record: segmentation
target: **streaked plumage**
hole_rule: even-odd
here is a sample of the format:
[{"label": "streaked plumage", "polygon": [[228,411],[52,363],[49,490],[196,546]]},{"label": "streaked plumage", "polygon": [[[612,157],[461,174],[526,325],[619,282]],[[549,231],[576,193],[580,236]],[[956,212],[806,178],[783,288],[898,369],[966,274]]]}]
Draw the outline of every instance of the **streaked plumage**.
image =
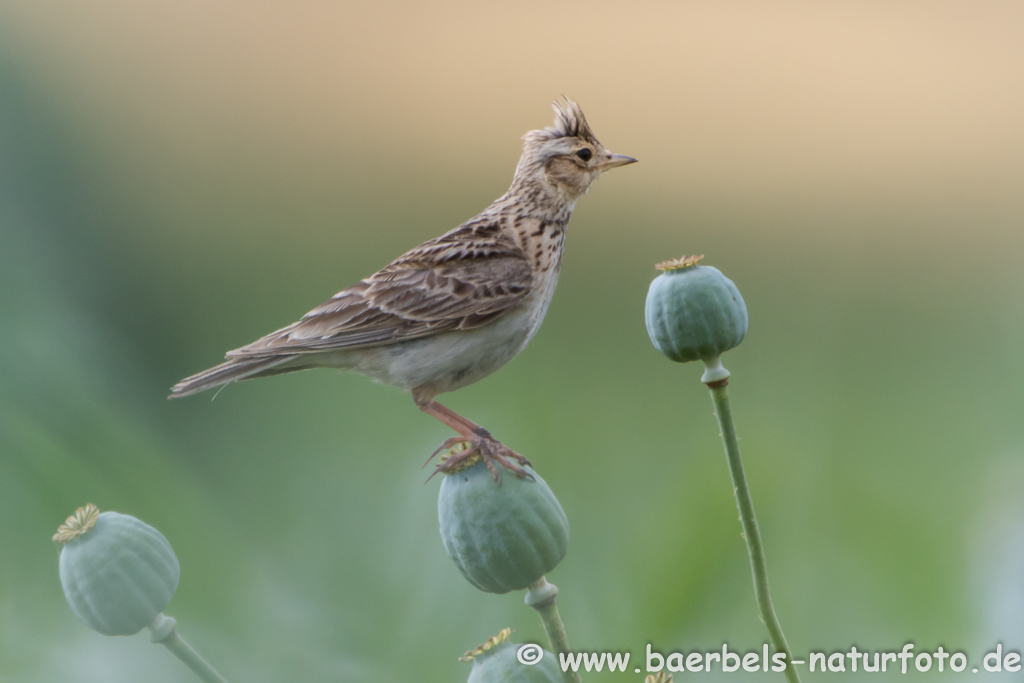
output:
[{"label": "streaked plumage", "polygon": [[248,345],[229,352],[225,363],[183,380],[172,388],[171,398],[185,396],[234,381],[316,367],[332,367],[359,372],[381,382],[410,390],[420,408],[445,422],[473,444],[482,438],[499,447],[483,429],[433,402],[435,395],[468,385],[493,372],[517,355],[539,328],[556,285],[567,223],[576,201],[604,171],[636,160],[607,152],[593,134],[576,102],[555,102],[555,125],[525,134],[523,152],[510,189],[482,213],[453,230],[412,249],[376,273],[342,291],[295,322]]}]

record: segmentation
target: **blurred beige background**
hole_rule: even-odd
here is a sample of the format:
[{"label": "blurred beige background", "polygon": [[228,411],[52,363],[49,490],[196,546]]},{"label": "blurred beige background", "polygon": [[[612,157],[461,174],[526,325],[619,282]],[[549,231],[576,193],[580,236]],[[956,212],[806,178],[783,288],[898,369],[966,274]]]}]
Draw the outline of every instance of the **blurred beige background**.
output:
[{"label": "blurred beige background", "polygon": [[[821,196],[862,197],[879,193],[938,203],[952,194],[1000,195],[1021,182],[1024,42],[1019,39],[1024,10],[1017,2],[775,3],[520,3],[498,7],[476,3],[190,2],[10,2],[4,4],[5,42],[44,89],[61,92],[97,137],[93,142],[126,169],[159,155],[163,169],[245,161],[256,165],[248,182],[268,181],[261,159],[350,170],[370,162],[407,181],[441,166],[470,175],[494,155],[516,156],[515,138],[545,115],[541,105],[562,92],[580,99],[609,143],[625,144],[645,161],[644,178],[632,178],[631,194],[663,201],[665,193],[783,199]],[[171,193],[159,187],[126,186],[133,193]]]}]

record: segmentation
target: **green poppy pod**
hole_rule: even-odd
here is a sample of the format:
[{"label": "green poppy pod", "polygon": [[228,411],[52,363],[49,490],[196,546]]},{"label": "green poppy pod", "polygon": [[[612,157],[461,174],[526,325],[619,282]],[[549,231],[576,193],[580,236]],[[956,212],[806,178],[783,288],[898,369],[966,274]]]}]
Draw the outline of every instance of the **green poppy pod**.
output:
[{"label": "green poppy pod", "polygon": [[507,642],[512,630],[507,628],[482,645],[460,657],[460,661],[470,661],[474,664],[467,683],[560,683],[564,682],[557,656],[537,645],[529,644],[518,644]]},{"label": "green poppy pod", "polygon": [[149,625],[166,608],[178,585],[180,570],[178,561],[168,541],[158,530],[131,516],[109,511],[101,514],[93,504],[80,508],[60,528],[53,539],[63,543],[59,564],[60,577],[65,596],[74,613],[91,628],[106,635],[132,635]]},{"label": "green poppy pod", "polygon": [[647,330],[654,346],[672,361],[683,362],[699,360],[714,361],[724,352],[740,344],[748,330],[748,313],[743,299],[734,283],[713,266],[698,266],[699,256],[663,262],[656,267],[664,272],[651,282],[646,302],[645,314]]},{"label": "green poppy pod", "polygon": [[440,531],[446,552],[469,582],[483,591],[499,594],[526,588],[555,567],[566,554],[569,536],[568,520],[558,501],[544,480],[528,466],[523,467],[533,477],[521,478],[507,471],[499,484],[481,459],[464,469],[447,473],[440,486],[438,504]]}]

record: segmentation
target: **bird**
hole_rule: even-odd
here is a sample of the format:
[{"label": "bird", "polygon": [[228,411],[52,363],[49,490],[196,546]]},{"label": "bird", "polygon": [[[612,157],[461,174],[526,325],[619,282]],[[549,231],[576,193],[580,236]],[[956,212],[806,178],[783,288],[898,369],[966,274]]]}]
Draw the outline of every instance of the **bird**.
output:
[{"label": "bird", "polygon": [[495,439],[489,431],[436,401],[436,396],[470,385],[502,367],[523,350],[542,323],[557,284],[568,223],[577,201],[605,171],[638,161],[632,157],[611,153],[598,141],[577,102],[567,97],[554,102],[554,125],[526,133],[522,139],[522,152],[509,189],[482,212],[453,229],[410,250],[370,276],[341,291],[293,323],[226,354],[227,361],[175,383],[168,398],[179,398],[237,381],[320,367],[352,371],[410,392],[418,408],[457,432],[433,454],[449,448],[450,456],[434,473],[464,466],[471,458],[484,460],[495,479],[501,481],[495,462],[523,477],[528,475],[519,465],[530,462]]}]

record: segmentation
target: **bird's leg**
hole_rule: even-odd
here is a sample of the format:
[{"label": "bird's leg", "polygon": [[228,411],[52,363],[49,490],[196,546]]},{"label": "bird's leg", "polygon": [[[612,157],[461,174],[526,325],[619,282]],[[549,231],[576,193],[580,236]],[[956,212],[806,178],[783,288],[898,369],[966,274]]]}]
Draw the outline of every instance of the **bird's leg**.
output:
[{"label": "bird's leg", "polygon": [[462,443],[466,447],[460,452],[450,457],[436,468],[432,476],[438,472],[450,471],[465,463],[479,453],[496,481],[500,483],[501,477],[494,463],[500,463],[503,467],[512,471],[522,479],[532,475],[509,460],[514,460],[521,464],[531,465],[526,458],[498,442],[487,430],[435,401],[423,402],[416,401],[421,410],[439,420],[457,432],[459,436],[449,438],[428,458],[427,463],[440,452]]}]

